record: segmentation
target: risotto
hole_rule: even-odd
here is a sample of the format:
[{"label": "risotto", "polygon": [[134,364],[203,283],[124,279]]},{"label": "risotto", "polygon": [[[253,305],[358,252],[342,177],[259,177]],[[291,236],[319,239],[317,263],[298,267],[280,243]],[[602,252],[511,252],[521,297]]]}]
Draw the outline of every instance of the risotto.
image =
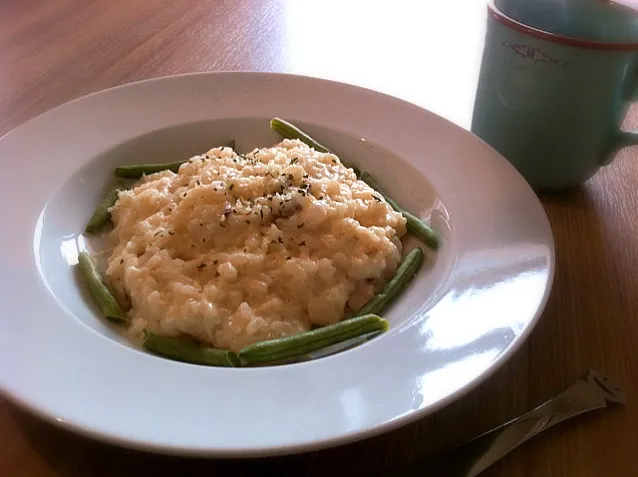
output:
[{"label": "risotto", "polygon": [[235,351],[259,341],[293,335],[320,325],[336,323],[365,304],[395,273],[402,251],[400,238],[406,231],[406,220],[334,155],[317,152],[298,140],[285,140],[273,147],[253,150],[250,154],[238,155],[230,147],[217,147],[183,164],[176,173],[167,170],[143,177],[131,189],[121,192],[111,211],[114,228],[111,233],[112,247],[107,252],[106,279],[119,301],[130,306],[131,332],[138,334],[144,329],[167,337],[186,334],[216,347]]}]

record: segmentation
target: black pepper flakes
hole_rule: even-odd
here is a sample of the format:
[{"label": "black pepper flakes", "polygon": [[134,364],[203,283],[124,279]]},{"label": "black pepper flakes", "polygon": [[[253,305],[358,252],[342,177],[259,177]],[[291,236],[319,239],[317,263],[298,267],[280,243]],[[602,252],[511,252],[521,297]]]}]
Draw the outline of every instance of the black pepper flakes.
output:
[{"label": "black pepper flakes", "polygon": [[216,258],[213,262],[214,265],[218,265],[219,262]]},{"label": "black pepper flakes", "polygon": [[168,234],[172,236],[176,234],[172,231],[169,231]]},{"label": "black pepper flakes", "polygon": [[201,221],[199,224],[200,227],[203,227],[204,225]]},{"label": "black pepper flakes", "polygon": [[250,225],[251,224],[250,220],[245,220],[245,223]]},{"label": "black pepper flakes", "polygon": [[282,237],[278,237],[278,242],[281,244],[283,244],[283,241]]},{"label": "black pepper flakes", "polygon": [[302,223],[296,226],[298,227],[296,228],[300,229],[304,227],[305,223]]},{"label": "black pepper flakes", "polygon": [[305,246],[306,244],[306,242],[305,241],[301,241],[299,244],[299,246]]},{"label": "black pepper flakes", "polygon": [[232,191],[234,187],[234,184],[232,184],[229,186],[229,190]]},{"label": "black pepper flakes", "polygon": [[123,264],[124,263],[124,259],[120,259],[120,264]]},{"label": "black pepper flakes", "polygon": [[225,225],[222,221],[219,225],[221,226],[219,227],[226,228],[226,223]]},{"label": "black pepper flakes", "polygon": [[201,264],[196,267],[196,268],[201,270],[202,269],[207,266],[206,265],[205,263],[201,263]]}]

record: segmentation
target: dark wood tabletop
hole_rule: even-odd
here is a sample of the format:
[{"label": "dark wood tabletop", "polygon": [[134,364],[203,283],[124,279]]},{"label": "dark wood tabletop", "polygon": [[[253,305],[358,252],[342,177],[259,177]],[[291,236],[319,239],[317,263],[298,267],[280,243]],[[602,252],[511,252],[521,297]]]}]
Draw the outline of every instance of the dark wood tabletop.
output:
[{"label": "dark wood tabletop", "polygon": [[[585,375],[590,367],[602,371],[621,382],[628,392],[628,405],[622,409],[594,412],[564,423],[522,446],[485,472],[485,477],[604,476],[637,476],[638,468],[638,150],[628,149],[581,188],[568,193],[541,196],[556,238],[557,270],[552,294],[542,318],[528,340],[509,361],[477,389],[432,416],[385,435],[332,449],[293,456],[252,460],[196,460],[159,456],[117,448],[77,436],[38,420],[0,398],[0,476],[49,477],[152,475],[256,475],[272,469],[280,475],[368,475],[393,469],[449,447],[537,406]],[[48,109],[82,95],[118,84],[160,76],[212,70],[241,70],[289,72],[328,78],[370,87],[412,101],[468,129],[483,43],[487,0],[457,2],[297,0],[19,0],[0,0],[0,135]],[[626,126],[638,128],[638,111],[631,111]]]}]

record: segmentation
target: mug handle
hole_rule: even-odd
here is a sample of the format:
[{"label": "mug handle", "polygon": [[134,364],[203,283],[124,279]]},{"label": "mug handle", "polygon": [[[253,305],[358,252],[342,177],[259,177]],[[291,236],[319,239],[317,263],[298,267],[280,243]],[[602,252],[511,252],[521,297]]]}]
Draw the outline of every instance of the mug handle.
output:
[{"label": "mug handle", "polygon": [[620,131],[615,142],[616,149],[621,149],[627,147],[638,145],[638,132],[630,132]]},{"label": "mug handle", "polygon": [[612,148],[611,152],[606,155],[603,160],[601,164],[602,166],[606,166],[610,164],[616,158],[616,153],[625,148],[638,145],[638,132],[631,132],[619,131],[615,136],[612,142]]}]

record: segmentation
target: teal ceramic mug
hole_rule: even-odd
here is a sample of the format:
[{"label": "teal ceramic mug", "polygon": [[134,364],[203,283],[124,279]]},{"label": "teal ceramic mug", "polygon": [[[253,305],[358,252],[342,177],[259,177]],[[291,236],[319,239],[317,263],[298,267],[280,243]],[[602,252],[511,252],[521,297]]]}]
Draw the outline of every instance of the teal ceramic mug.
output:
[{"label": "teal ceramic mug", "polygon": [[610,163],[619,149],[638,144],[638,134],[621,131],[621,125],[631,101],[638,91],[638,30],[635,42],[607,42],[559,35],[529,26],[508,16],[491,3],[488,8],[488,29],[473,114],[471,130],[507,158],[536,190],[561,190],[577,186],[592,177],[600,167]]}]

